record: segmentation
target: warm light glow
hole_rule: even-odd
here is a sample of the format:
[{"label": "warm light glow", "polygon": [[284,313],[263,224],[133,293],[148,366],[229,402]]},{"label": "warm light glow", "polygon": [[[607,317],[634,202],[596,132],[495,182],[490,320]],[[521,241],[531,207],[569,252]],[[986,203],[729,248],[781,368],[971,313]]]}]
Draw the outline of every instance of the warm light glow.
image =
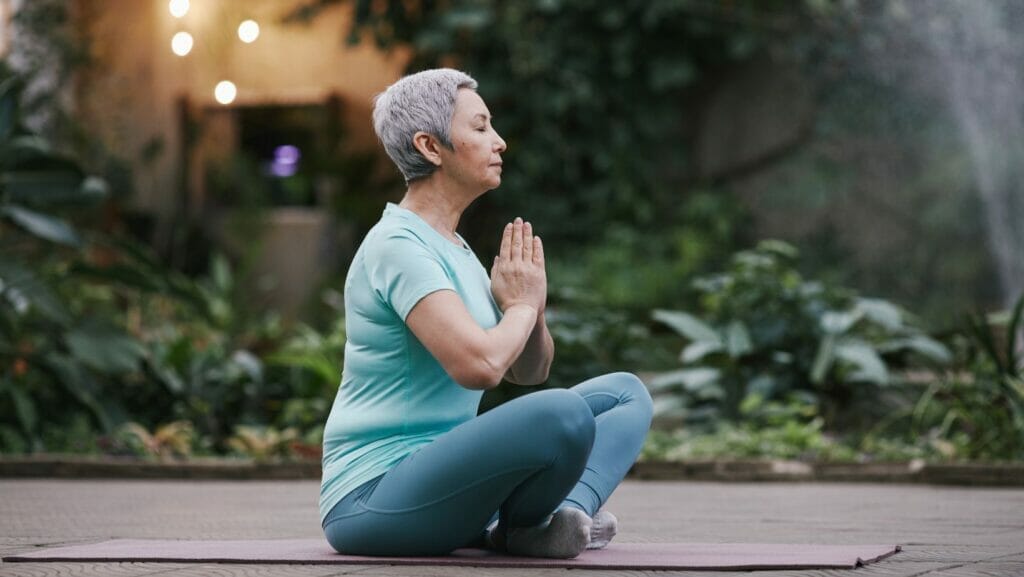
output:
[{"label": "warm light glow", "polygon": [[193,37],[187,32],[183,31],[176,33],[172,39],[172,51],[179,56],[185,56],[190,52],[193,46]]},{"label": "warm light glow", "polygon": [[189,10],[190,5],[189,0],[170,0],[169,5],[169,12],[176,18],[182,18]]},{"label": "warm light glow", "polygon": [[231,82],[226,80],[218,83],[215,89],[215,99],[221,104],[225,105],[230,104],[235,100],[237,93],[236,86]]},{"label": "warm light glow", "polygon": [[252,20],[245,20],[238,26],[238,36],[243,42],[250,43],[254,41],[258,38],[260,31],[258,23]]}]

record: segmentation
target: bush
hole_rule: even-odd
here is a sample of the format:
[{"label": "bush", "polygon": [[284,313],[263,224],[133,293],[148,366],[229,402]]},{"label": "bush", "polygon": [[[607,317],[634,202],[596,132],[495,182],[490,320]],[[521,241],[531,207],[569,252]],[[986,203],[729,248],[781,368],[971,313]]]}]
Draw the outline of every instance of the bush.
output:
[{"label": "bush", "polygon": [[659,375],[649,383],[656,397],[656,417],[680,419],[688,425],[710,424],[719,419],[734,421],[742,419],[741,406],[748,395],[757,394],[768,400],[783,400],[795,394],[818,406],[827,428],[847,427],[870,422],[882,408],[879,399],[884,391],[899,383],[890,368],[918,365],[941,366],[951,358],[945,346],[927,336],[915,326],[909,314],[890,302],[859,297],[852,291],[804,279],[794,267],[799,253],[791,246],[777,241],[764,241],[752,250],[737,252],[726,272],[697,279],[693,284],[700,294],[701,317],[680,311],[656,310],[653,317],[671,327],[689,341],[679,356],[684,368]]}]

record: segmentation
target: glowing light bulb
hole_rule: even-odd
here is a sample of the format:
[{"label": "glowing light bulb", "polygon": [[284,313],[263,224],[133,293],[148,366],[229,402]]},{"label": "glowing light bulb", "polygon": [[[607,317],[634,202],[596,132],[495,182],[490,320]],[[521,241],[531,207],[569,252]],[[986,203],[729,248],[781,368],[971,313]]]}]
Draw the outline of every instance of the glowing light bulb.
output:
[{"label": "glowing light bulb", "polygon": [[190,5],[189,0],[170,0],[169,5],[169,12],[176,18],[182,18],[189,11]]},{"label": "glowing light bulb", "polygon": [[214,94],[217,101],[221,104],[226,105],[230,104],[235,100],[237,93],[236,86],[231,82],[226,80],[218,83],[215,88]]},{"label": "glowing light bulb", "polygon": [[260,33],[260,29],[258,23],[253,20],[245,20],[238,26],[238,35],[241,40],[246,43],[251,43],[257,39]]},{"label": "glowing light bulb", "polygon": [[190,52],[193,46],[193,37],[187,32],[181,31],[174,35],[171,42],[172,50],[177,56],[185,56]]}]

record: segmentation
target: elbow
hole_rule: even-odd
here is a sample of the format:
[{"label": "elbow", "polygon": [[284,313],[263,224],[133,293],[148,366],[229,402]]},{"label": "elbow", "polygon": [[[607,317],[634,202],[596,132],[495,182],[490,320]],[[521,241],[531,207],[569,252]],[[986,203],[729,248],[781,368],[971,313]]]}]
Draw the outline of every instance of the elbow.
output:
[{"label": "elbow", "polygon": [[454,368],[450,375],[458,384],[468,389],[475,390],[488,390],[494,388],[500,384],[504,375],[504,371],[483,359],[473,362],[467,362],[458,367]]}]

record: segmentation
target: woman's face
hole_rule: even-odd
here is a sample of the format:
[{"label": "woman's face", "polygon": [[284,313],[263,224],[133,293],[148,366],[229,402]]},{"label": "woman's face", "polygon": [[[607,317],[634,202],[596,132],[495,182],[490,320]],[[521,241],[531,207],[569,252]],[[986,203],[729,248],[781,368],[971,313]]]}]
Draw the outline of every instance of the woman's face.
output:
[{"label": "woman's face", "polygon": [[481,98],[475,91],[467,89],[458,89],[450,130],[450,139],[454,150],[442,149],[442,166],[448,177],[469,188],[490,190],[498,187],[501,183],[502,161],[500,154],[506,149],[506,143],[493,128],[489,111]]}]

